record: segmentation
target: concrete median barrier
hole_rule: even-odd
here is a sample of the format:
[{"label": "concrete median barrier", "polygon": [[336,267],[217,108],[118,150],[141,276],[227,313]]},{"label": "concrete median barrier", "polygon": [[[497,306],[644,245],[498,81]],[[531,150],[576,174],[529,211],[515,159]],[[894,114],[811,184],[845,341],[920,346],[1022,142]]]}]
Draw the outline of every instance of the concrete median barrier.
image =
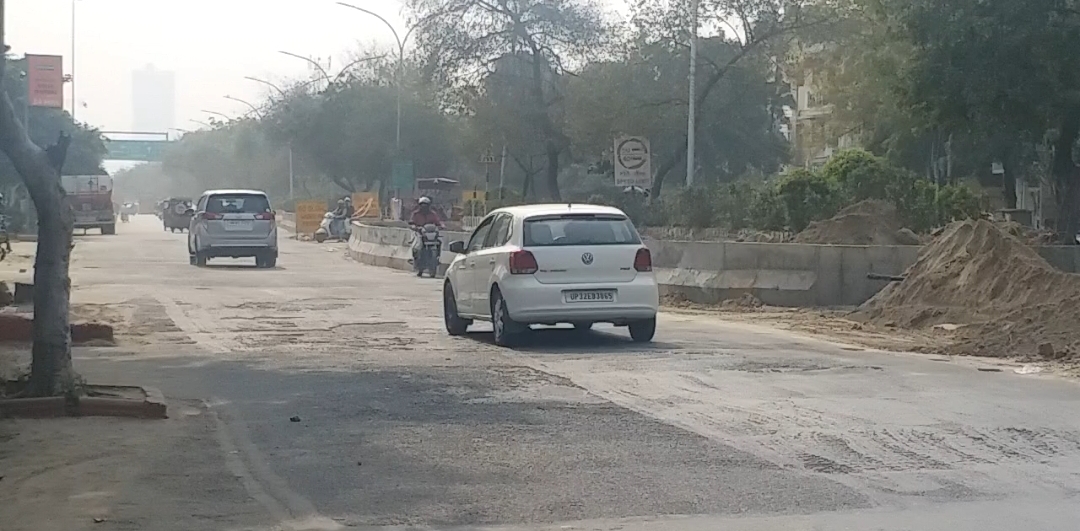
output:
[{"label": "concrete median barrier", "polygon": [[[867,275],[900,276],[917,258],[920,246],[855,246],[773,243],[717,242],[691,242],[647,239],[645,244],[652,250],[654,269],[663,294],[675,295],[695,302],[713,304],[751,294],[766,304],[790,307],[840,307],[860,305],[887,285],[887,280],[871,280]],[[348,250],[353,258],[365,264],[410,270],[412,232],[407,228],[374,226],[355,222]],[[1080,246],[1037,248],[1040,254],[1058,268],[1068,272],[1080,272]],[[451,240],[467,240],[468,233],[446,231],[442,233],[445,250]],[[441,274],[453,259],[453,253],[443,250]]]},{"label": "concrete median barrier", "polygon": [[[377,226],[353,221],[353,228],[349,243],[349,254],[351,258],[365,264],[404,270],[412,270],[411,259],[411,247],[414,235],[413,230],[396,226]],[[440,259],[441,265],[438,272],[439,277],[444,275],[446,268],[453,260],[454,254],[446,250],[451,241],[467,239],[468,233],[442,231],[441,236],[444,250]]]}]

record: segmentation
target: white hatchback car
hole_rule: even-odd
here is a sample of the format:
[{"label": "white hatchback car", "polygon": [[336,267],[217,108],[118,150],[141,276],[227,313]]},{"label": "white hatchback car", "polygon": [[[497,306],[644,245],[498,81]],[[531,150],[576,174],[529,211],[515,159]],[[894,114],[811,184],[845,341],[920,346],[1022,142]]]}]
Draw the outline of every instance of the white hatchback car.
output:
[{"label": "white hatchback car", "polygon": [[510,345],[516,334],[526,331],[529,325],[551,325],[567,323],[585,331],[598,321],[628,327],[631,337],[638,342],[650,342],[654,336],[659,303],[658,286],[652,270],[651,254],[627,216],[617,208],[583,204],[547,204],[512,207],[496,210],[486,216],[472,233],[468,242],[454,241],[448,249],[458,254],[447,270],[444,286],[444,317],[447,330],[451,335],[462,335],[474,320],[492,321],[496,345]]}]

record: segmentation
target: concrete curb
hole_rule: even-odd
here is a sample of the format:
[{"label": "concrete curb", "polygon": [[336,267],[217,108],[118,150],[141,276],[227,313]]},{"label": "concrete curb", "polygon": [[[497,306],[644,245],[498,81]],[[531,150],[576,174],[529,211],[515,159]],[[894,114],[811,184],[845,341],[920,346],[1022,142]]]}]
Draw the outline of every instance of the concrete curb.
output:
[{"label": "concrete curb", "polygon": [[0,417],[32,419],[87,416],[98,416],[149,419],[167,419],[167,405],[162,393],[155,388],[131,386],[108,386],[113,389],[139,390],[143,395],[142,399],[103,397],[83,397],[73,404],[69,404],[65,397],[0,399]]}]

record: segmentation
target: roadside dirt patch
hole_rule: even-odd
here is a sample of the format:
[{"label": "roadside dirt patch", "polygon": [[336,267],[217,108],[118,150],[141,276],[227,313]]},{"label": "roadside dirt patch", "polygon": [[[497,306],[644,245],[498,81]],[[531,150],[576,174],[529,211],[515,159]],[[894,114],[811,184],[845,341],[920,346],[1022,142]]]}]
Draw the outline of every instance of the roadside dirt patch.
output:
[{"label": "roadside dirt patch", "polygon": [[711,316],[727,321],[751,324],[800,333],[830,341],[875,349],[904,352],[936,352],[951,341],[952,336],[939,330],[906,330],[884,327],[852,319],[852,311],[773,307],[765,306],[712,306],[666,298],[662,302],[665,310],[680,313]]},{"label": "roadside dirt patch", "polygon": [[862,307],[858,317],[875,325],[913,329],[929,329],[961,325],[954,330],[955,343],[946,349],[948,353],[994,357],[1017,357],[1025,359],[1060,359],[1077,357],[1080,333],[1076,318],[1080,305],[1080,275],[1057,271],[1020,239],[987,220],[956,222],[920,253],[918,260],[907,271],[903,282],[892,283]]},{"label": "roadside dirt patch", "polygon": [[895,205],[888,202],[876,200],[865,200],[843,209],[833,218],[812,223],[795,237],[795,243],[845,245],[917,245],[921,243],[918,236],[903,227]]}]

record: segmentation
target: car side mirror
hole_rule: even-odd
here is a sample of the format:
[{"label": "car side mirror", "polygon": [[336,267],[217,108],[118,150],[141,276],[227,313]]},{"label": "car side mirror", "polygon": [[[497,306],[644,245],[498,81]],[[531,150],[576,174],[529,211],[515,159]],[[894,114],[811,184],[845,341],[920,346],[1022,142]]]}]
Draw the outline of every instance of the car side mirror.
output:
[{"label": "car side mirror", "polygon": [[189,215],[192,216],[196,213],[195,212],[194,210],[189,208],[185,211],[185,215]]},{"label": "car side mirror", "polygon": [[462,241],[454,241],[449,244],[449,251],[458,254],[465,254],[465,243]]}]

